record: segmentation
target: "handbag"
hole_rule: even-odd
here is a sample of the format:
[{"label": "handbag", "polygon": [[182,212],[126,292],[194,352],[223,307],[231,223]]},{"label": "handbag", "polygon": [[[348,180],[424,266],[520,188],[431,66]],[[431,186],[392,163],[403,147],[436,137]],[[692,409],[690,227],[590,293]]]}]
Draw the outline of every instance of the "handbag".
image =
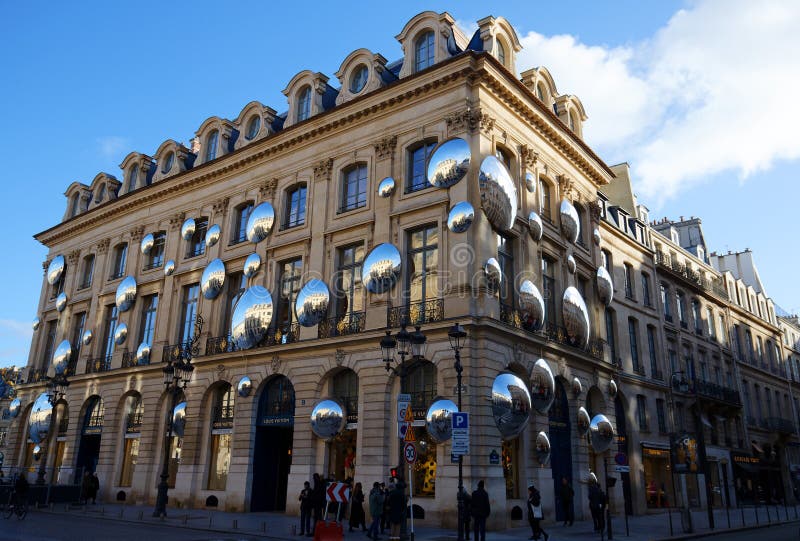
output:
[{"label": "handbag", "polygon": [[533,506],[532,511],[533,509],[533,518],[542,519],[543,517],[543,511],[541,505],[537,505],[539,506]]}]

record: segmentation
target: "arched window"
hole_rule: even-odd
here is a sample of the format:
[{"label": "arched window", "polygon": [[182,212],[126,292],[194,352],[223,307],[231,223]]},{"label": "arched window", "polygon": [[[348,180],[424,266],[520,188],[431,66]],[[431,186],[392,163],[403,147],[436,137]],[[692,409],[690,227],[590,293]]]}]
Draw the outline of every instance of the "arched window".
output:
[{"label": "arched window", "polygon": [[169,152],[165,158],[164,163],[162,167],[162,173],[168,173],[172,168],[174,162],[174,158],[175,156],[174,152]]},{"label": "arched window", "polygon": [[[410,406],[415,420],[423,421],[428,408],[437,395],[436,368],[431,362],[423,361],[409,367],[408,374],[401,388],[401,392],[410,394],[411,398]],[[413,484],[414,496],[434,497],[437,466],[436,457],[436,444],[423,427],[414,426],[414,433],[418,443],[418,457],[413,473],[414,477]]]},{"label": "arched window", "polygon": [[415,41],[415,72],[418,72],[427,68],[433,65],[435,56],[435,35],[433,31],[426,32]]},{"label": "arched window", "polygon": [[368,79],[369,73],[368,67],[362,64],[355,69],[351,77],[349,90],[353,94],[357,94],[362,91],[366,84]]},{"label": "arched window", "polygon": [[77,193],[72,196],[71,200],[70,209],[70,217],[74,217],[79,213],[80,209],[79,205],[80,203],[80,195],[81,194]]},{"label": "arched window", "polygon": [[283,229],[286,229],[303,225],[305,223],[306,211],[306,200],[307,188],[305,184],[301,184],[289,190],[286,195]]},{"label": "arched window", "polygon": [[333,396],[341,402],[345,406],[346,423],[351,425],[358,422],[358,378],[356,374],[353,370],[348,369],[340,372],[334,376],[332,381],[333,389]]},{"label": "arched window", "polygon": [[246,139],[250,140],[254,139],[257,135],[260,129],[261,123],[261,118],[257,115],[253,115],[248,122],[246,133]]},{"label": "arched window", "polygon": [[102,183],[99,188],[98,190],[97,197],[95,198],[98,203],[102,202],[106,194],[106,184]]},{"label": "arched window", "polygon": [[124,487],[131,487],[134,472],[138,459],[140,444],[140,437],[143,414],[143,407],[141,398],[138,394],[134,394],[127,397],[125,401],[125,431],[123,437],[123,453],[119,486]]},{"label": "arched window", "polygon": [[219,134],[219,130],[213,130],[208,136],[206,143],[206,147],[205,162],[211,161],[216,158],[217,154]]},{"label": "arched window", "polygon": [[135,190],[137,185],[138,176],[139,168],[138,164],[134,164],[132,168],[130,169],[128,178],[127,187],[127,192],[131,192]]},{"label": "arched window", "polygon": [[287,377],[281,375],[273,378],[268,382],[259,400],[258,423],[261,426],[293,426],[295,410],[295,395],[293,387],[290,381]]},{"label": "arched window", "polygon": [[502,41],[498,40],[497,41],[497,58],[500,62],[502,64],[506,67],[506,51]]},{"label": "arched window", "polygon": [[207,489],[212,490],[225,490],[231,457],[235,394],[231,384],[225,383],[220,385],[214,390],[211,420],[211,440],[209,473]]},{"label": "arched window", "polygon": [[536,95],[540,101],[544,102],[545,100],[545,93],[544,84],[540,83],[536,85]]},{"label": "arched window", "polygon": [[310,117],[311,107],[311,87],[307,85],[300,90],[297,101],[297,121],[299,122],[305,120]]},{"label": "arched window", "polygon": [[576,133],[576,125],[574,115],[572,111],[568,111],[568,125],[571,131]]}]

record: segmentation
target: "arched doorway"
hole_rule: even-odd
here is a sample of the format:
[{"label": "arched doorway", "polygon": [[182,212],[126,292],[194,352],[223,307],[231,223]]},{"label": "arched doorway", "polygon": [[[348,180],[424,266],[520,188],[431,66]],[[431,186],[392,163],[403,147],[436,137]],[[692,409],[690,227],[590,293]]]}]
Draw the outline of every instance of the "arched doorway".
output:
[{"label": "arched doorway", "polygon": [[[628,451],[627,422],[626,414],[623,399],[619,392],[615,399],[615,408],[617,439],[617,453],[623,453],[626,457],[630,456]],[[633,513],[632,508],[631,486],[630,475],[629,471],[621,474],[625,511],[629,515]]]},{"label": "arched doorway", "polygon": [[345,480],[354,478],[358,455],[357,448],[358,410],[358,377],[352,369],[342,369],[331,378],[329,394],[343,405],[346,418],[345,428],[327,444],[329,471],[336,480]]},{"label": "arched doorway", "polygon": [[256,413],[256,429],[253,462],[253,474],[251,500],[251,511],[285,511],[288,478],[291,462],[295,405],[295,396],[293,387],[287,376],[274,376],[265,385],[258,402],[258,409]]},{"label": "arched doorway", "polygon": [[572,455],[570,414],[568,398],[561,378],[557,378],[555,384],[555,393],[553,403],[548,413],[549,419],[549,433],[551,444],[551,456],[550,460],[554,486],[554,492],[556,500],[556,521],[561,522],[567,519],[560,498],[560,488],[562,484],[562,478],[566,478],[571,485],[573,484],[572,471]]},{"label": "arched doorway", "polygon": [[77,457],[76,466],[76,473],[81,476],[86,471],[95,472],[99,458],[100,450],[101,437],[104,419],[104,406],[102,398],[96,395],[91,397],[87,400],[82,421],[81,435]]}]

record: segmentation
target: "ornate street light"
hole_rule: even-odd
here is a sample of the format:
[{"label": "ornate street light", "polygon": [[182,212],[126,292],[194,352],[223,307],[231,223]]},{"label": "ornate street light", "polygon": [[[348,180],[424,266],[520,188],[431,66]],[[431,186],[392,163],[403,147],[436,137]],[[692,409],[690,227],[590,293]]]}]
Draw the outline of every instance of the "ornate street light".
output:
[{"label": "ornate street light", "polygon": [[[462,376],[463,368],[460,357],[460,350],[466,342],[467,334],[463,327],[459,323],[455,323],[448,331],[448,335],[451,347],[455,355],[455,363],[454,367],[457,375],[457,401],[458,411],[462,412]],[[464,541],[464,511],[463,466],[463,456],[459,454],[458,465],[458,486],[457,503],[458,511],[458,532],[457,541]]]},{"label": "ornate street light", "polygon": [[[48,378],[47,388],[46,393],[49,404],[53,407],[53,411],[48,432],[48,438],[53,432],[56,420],[56,406],[59,400],[63,399],[68,389],[69,383],[65,374],[63,373],[57,373],[52,377]],[[49,443],[42,442],[42,446],[43,450],[38,459],[40,463],[40,467],[37,473],[36,484],[44,484],[46,479],[46,468]]]}]

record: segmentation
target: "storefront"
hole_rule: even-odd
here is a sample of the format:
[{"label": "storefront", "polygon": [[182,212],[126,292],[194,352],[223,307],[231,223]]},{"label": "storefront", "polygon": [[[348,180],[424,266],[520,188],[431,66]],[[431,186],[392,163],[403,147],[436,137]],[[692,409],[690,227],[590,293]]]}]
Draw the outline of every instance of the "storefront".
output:
[{"label": "storefront", "polygon": [[669,446],[665,444],[643,443],[641,444],[646,500],[648,509],[666,508],[672,504],[673,496],[673,484]]},{"label": "storefront", "polygon": [[749,454],[731,451],[731,457],[733,465],[733,475],[735,492],[737,501],[747,505],[751,505],[755,503],[755,490],[758,484],[758,475],[760,459]]}]

